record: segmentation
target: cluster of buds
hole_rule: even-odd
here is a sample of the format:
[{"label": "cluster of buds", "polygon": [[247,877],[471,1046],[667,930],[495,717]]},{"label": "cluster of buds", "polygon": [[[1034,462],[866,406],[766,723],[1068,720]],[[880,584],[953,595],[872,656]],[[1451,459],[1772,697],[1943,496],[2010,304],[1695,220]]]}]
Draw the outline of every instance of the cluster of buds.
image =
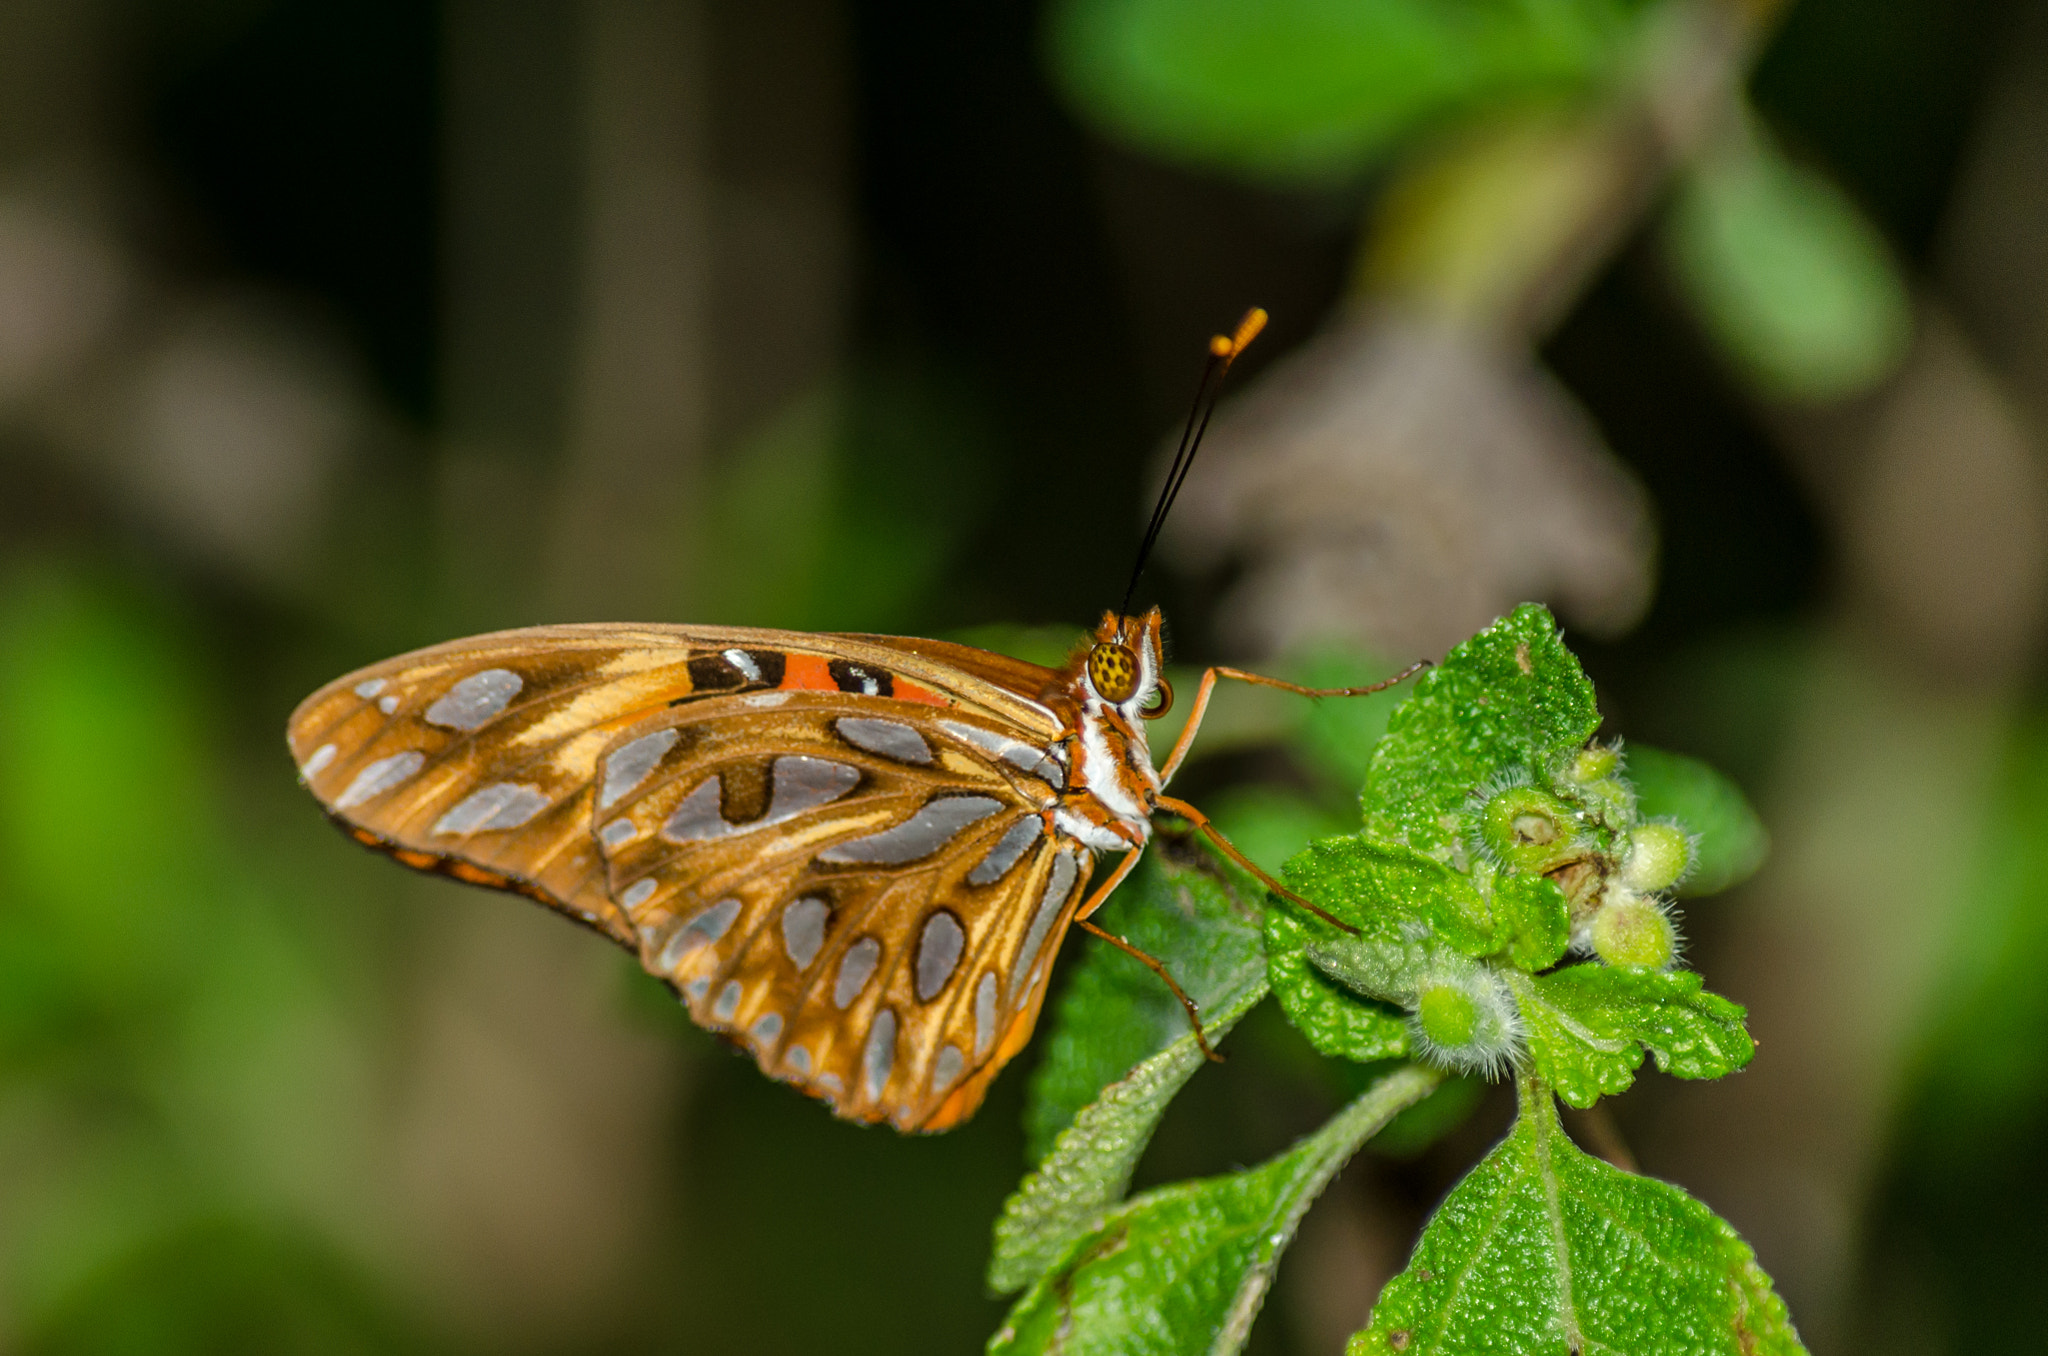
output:
[{"label": "cluster of buds", "polygon": [[[1622,777],[1620,752],[1614,746],[1592,746],[1542,781],[1526,774],[1483,787],[1470,804],[1467,867],[1477,883],[1490,881],[1497,908],[1510,891],[1545,881],[1562,895],[1569,920],[1569,950],[1615,967],[1665,969],[1677,963],[1680,939],[1671,915],[1671,893],[1695,863],[1695,843],[1685,830],[1674,823],[1641,818],[1633,791]],[[1523,1042],[1523,1021],[1504,971],[1491,961],[1458,956],[1441,949],[1394,987],[1411,1014],[1410,1027],[1418,1047],[1434,1064],[1473,1073],[1495,1073],[1516,1061]]]},{"label": "cluster of buds", "polygon": [[1670,913],[1670,891],[1683,880],[1697,858],[1691,837],[1676,823],[1639,819],[1634,793],[1621,777],[1621,753],[1616,746],[1598,745],[1582,750],[1543,787],[1531,781],[1489,788],[1477,810],[1475,824],[1478,853],[1502,869],[1542,875],[1560,887],[1570,908],[1573,948],[1615,966],[1661,969],[1676,963],[1680,939]]}]

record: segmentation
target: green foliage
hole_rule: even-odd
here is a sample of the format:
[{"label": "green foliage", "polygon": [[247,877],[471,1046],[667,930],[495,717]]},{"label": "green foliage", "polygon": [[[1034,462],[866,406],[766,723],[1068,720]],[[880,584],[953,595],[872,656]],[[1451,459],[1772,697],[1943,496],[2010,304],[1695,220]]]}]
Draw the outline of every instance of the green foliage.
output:
[{"label": "green foliage", "polygon": [[1055,74],[1078,110],[1107,130],[1156,154],[1264,180],[1313,181],[1355,175],[1424,121],[1481,101],[1580,87],[1610,67],[1622,49],[1635,5],[1625,0],[1295,0],[1069,0],[1055,12],[1049,47]]},{"label": "green foliage", "polygon": [[1448,862],[1464,851],[1469,838],[1467,801],[1482,788],[1513,778],[1544,780],[1582,748],[1600,722],[1590,684],[1567,651],[1547,610],[1526,604],[1508,617],[1457,647],[1416,682],[1413,694],[1395,713],[1370,765],[1362,803],[1369,835],[1376,840],[1398,842]]},{"label": "green foliage", "polygon": [[1511,1134],[1453,1190],[1426,1228],[1407,1269],[1386,1286],[1368,1329],[1352,1338],[1346,1356],[1443,1356],[1467,1352],[1655,1352],[1662,1356],[1790,1356],[1803,1351],[1783,1306],[1748,1248],[1725,1222],[1676,1187],[1621,1171],[1583,1154],[1564,1136],[1546,1090],[1525,1084],[1520,1118]]},{"label": "green foliage", "polygon": [[[336,871],[289,857],[285,834],[254,832],[231,765],[223,757],[202,654],[160,593],[118,573],[50,559],[0,567],[0,1097],[7,1111],[5,1195],[11,1252],[6,1346],[26,1352],[397,1352],[423,1347],[404,1312],[331,1234],[322,1191],[349,1169],[346,1149],[378,1095],[338,1008],[338,972],[354,959],[343,937],[302,933],[312,916],[349,916],[329,895]],[[266,728],[264,773],[288,785],[291,769]],[[335,838],[315,821],[301,831],[328,862]]]},{"label": "green foliage", "polygon": [[1741,883],[1759,868],[1768,852],[1768,834],[1745,798],[1729,779],[1698,760],[1632,743],[1628,749],[1627,772],[1637,792],[1639,812],[1647,818],[1668,818],[1693,834],[1693,859],[1686,874],[1676,884],[1680,896],[1711,895]]},{"label": "green foliage", "polygon": [[[1580,1108],[1630,1087],[1646,1053],[1675,1077],[1716,1078],[1744,1067],[1754,1051],[1739,1006],[1705,991],[1700,975],[1677,969],[1667,890],[1695,864],[1694,883],[1729,881],[1755,866],[1762,839],[1739,792],[1692,760],[1640,751],[1651,784],[1639,794],[1614,746],[1589,743],[1600,720],[1591,687],[1544,609],[1527,605],[1454,650],[1417,684],[1364,759],[1363,829],[1314,842],[1285,863],[1286,884],[1323,913],[1269,896],[1263,923],[1265,973],[1286,1017],[1319,1053],[1351,1064],[1362,1092],[1324,1127],[1261,1167],[1121,1198],[1165,1106],[1199,1067],[1189,1036],[1158,1051],[1177,1015],[1143,968],[1091,956],[1068,993],[1030,1115],[1035,1139],[1069,1126],[998,1222],[991,1284],[1022,1293],[991,1351],[1237,1351],[1302,1210],[1364,1139],[1397,1122],[1396,1148],[1429,1143],[1471,1109],[1481,1075],[1522,1072],[1522,1114],[1512,1135],[1460,1186],[1427,1229],[1410,1270],[1390,1286],[1353,1351],[1595,1350],[1798,1352],[1782,1306],[1733,1230],[1678,1191],[1586,1159],[1558,1130],[1553,1094]],[[1216,1023],[1233,1022],[1263,991],[1245,972],[1257,954],[1227,878],[1162,866],[1139,878],[1140,915],[1158,915],[1161,891],[1178,888],[1194,912],[1221,920],[1222,937],[1209,949],[1169,935],[1148,944],[1187,979],[1225,985]]]},{"label": "green foliage", "polygon": [[1570,943],[1570,919],[1568,902],[1556,883],[1542,876],[1507,872],[1496,881],[1493,907],[1506,941],[1506,956],[1517,968],[1533,973],[1558,962]]},{"label": "green foliage", "polygon": [[[1169,990],[1146,966],[1109,944],[1077,933],[1068,945],[1086,948],[1084,957],[1074,966],[1043,1043],[1045,1054],[1032,1080],[1027,1118],[1027,1150],[1033,1162],[1043,1159],[1080,1109],[1135,1066],[1188,1035],[1188,1016]],[[1264,992],[1263,959],[1255,914],[1206,850],[1164,842],[1146,857],[1113,899],[1092,921],[1163,962],[1203,1013],[1231,1013],[1248,991]]]},{"label": "green foliage", "polygon": [[1587,1107],[1600,1097],[1626,1091],[1648,1048],[1662,1071],[1684,1078],[1717,1078],[1746,1066],[1755,1049],[1743,1026],[1743,1008],[1704,989],[1697,973],[1630,969],[1582,963],[1529,979],[1511,979],[1528,1029],[1529,1055],[1537,1072],[1572,1106]]},{"label": "green foliage", "polygon": [[1664,243],[1683,293],[1735,366],[1768,397],[1795,402],[1832,402],[1866,390],[1897,366],[1912,336],[1912,307],[1909,292],[1880,234],[1838,187],[1816,172],[1784,157],[1767,136],[1758,130],[1695,164],[1686,176],[1666,225]]},{"label": "green foliage", "polygon": [[1411,1065],[1383,1079],[1296,1147],[1261,1166],[1227,1176],[1171,1185],[1136,1197],[1071,1244],[1055,1265],[1041,1274],[988,1345],[993,1353],[1129,1354],[1228,1353],[1241,1349],[1279,1259],[1306,1209],[1353,1153],[1399,1111],[1423,1098],[1441,1079],[1436,1072]]},{"label": "green foliage", "polygon": [[[995,1244],[989,1270],[989,1288],[998,1293],[1013,1293],[1050,1268],[1081,1234],[1088,1232],[1127,1191],[1132,1171],[1172,1098],[1205,1060],[1191,1030],[1108,1086],[1060,1134],[1040,1163],[1008,1200],[995,1228]],[[1213,1045],[1267,992],[1263,974],[1245,971],[1243,987],[1204,1012],[1205,1035]]]}]

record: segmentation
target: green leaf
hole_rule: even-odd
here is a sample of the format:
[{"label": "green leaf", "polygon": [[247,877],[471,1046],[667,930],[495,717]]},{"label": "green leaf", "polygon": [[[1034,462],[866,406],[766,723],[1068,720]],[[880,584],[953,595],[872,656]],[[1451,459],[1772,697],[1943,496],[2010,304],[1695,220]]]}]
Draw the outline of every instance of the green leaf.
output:
[{"label": "green leaf", "polygon": [[[1362,931],[1356,945],[1409,947],[1418,923],[1436,939],[1470,955],[1487,955],[1495,945],[1492,913],[1469,877],[1428,856],[1400,845],[1376,843],[1356,835],[1319,841],[1286,863],[1283,874],[1297,892]],[[1364,990],[1378,997],[1399,999],[1407,990],[1400,982]],[[1316,919],[1333,944],[1342,946],[1349,936]]]},{"label": "green leaf", "polygon": [[[1043,1059],[1031,1079],[1025,1116],[1027,1152],[1034,1163],[1045,1157],[1057,1137],[1105,1087],[1189,1032],[1187,1014],[1160,979],[1142,964],[1106,943],[1079,933],[1073,941],[1086,948],[1054,1013]],[[1264,965],[1257,910],[1205,847],[1162,837],[1093,921],[1160,960],[1204,1013],[1224,1010],[1247,989],[1263,983]]]},{"label": "green leaf", "polygon": [[1553,965],[1561,958],[1569,944],[1571,926],[1567,899],[1557,885],[1545,877],[1513,871],[1498,875],[1492,904],[1503,934],[1509,959],[1520,969],[1533,973]]},{"label": "green leaf", "polygon": [[1744,1008],[1702,988],[1702,978],[1695,972],[1622,969],[1589,962],[1532,978],[1509,976],[1526,1027],[1530,1054],[1536,1070],[1570,1104],[1581,1108],[1629,1088],[1647,1047],[1663,1072],[1688,1079],[1717,1078],[1746,1066],[1755,1049],[1744,1027]]},{"label": "green leaf", "polygon": [[1696,759],[1632,743],[1627,749],[1626,776],[1636,789],[1639,814],[1646,819],[1671,818],[1695,836],[1695,863],[1676,891],[1682,896],[1712,895],[1738,884],[1760,867],[1769,849],[1768,833],[1740,790],[1728,778]]},{"label": "green leaf", "polygon": [[1410,1051],[1405,1020],[1382,1004],[1411,1004],[1421,976],[1469,968],[1465,954],[1490,950],[1492,933],[1485,906],[1468,878],[1412,850],[1346,837],[1317,843],[1287,863],[1285,875],[1292,888],[1360,931],[1353,936],[1296,907],[1274,904],[1265,914],[1267,964],[1272,986],[1290,1020],[1324,1054],[1363,1062],[1401,1057]]},{"label": "green leaf", "polygon": [[[1107,1087],[1059,1134],[1050,1151],[1007,1200],[996,1224],[987,1281],[994,1294],[1012,1293],[1023,1288],[1057,1262],[1077,1238],[1099,1225],[1106,1212],[1122,1199],[1136,1165],[1172,1098],[1205,1061],[1190,1031]],[[1205,1033],[1213,1045],[1268,992],[1263,975],[1259,975],[1216,1009],[1204,1009]]]},{"label": "green leaf", "polygon": [[1441,860],[1456,860],[1463,855],[1467,803],[1477,792],[1516,769],[1541,782],[1591,737],[1600,721],[1591,684],[1563,644],[1550,613],[1539,605],[1526,604],[1449,652],[1442,663],[1418,679],[1413,695],[1391,716],[1388,732],[1375,754],[1361,801],[1370,838],[1401,842]]},{"label": "green leaf", "polygon": [[1111,132],[1157,154],[1267,180],[1314,180],[1353,175],[1423,121],[1472,102],[1580,85],[1602,70],[1618,52],[1633,5],[1621,0],[1279,0],[1068,0],[1054,13],[1049,48],[1055,75],[1078,110]]},{"label": "green leaf", "polygon": [[1785,158],[1762,130],[1753,128],[1717,154],[1700,159],[1682,183],[1664,232],[1664,245],[1684,294],[1708,331],[1755,386],[1771,398],[1801,402],[1836,401],[1868,389],[1898,365],[1912,337],[1911,296],[1882,236],[1843,193],[1823,176]]},{"label": "green leaf", "polygon": [[1351,1338],[1346,1356],[1463,1356],[1467,1353],[1655,1353],[1659,1356],[1799,1356],[1804,1350],[1770,1281],[1734,1229],[1677,1187],[1621,1171],[1582,1153],[1564,1135],[1547,1091],[1525,1086],[1522,1114],[1511,1134],[1452,1191],[1426,1228],[1406,1270],[1386,1285],[1367,1329]]},{"label": "green leaf", "polygon": [[1435,1087],[1443,1075],[1420,1066],[1407,1066],[1385,1078],[1291,1150],[1256,1168],[1222,1177],[1174,1184],[1136,1197],[1080,1239],[1021,1297],[988,1347],[992,1353],[1141,1356],[1206,1352],[1220,1356],[1240,1349],[1266,1293],[1277,1261],[1314,1198],[1364,1141]]},{"label": "green leaf", "polygon": [[1312,934],[1324,939],[1342,936],[1319,921],[1282,906],[1269,907],[1265,916],[1268,975],[1288,1019],[1321,1054],[1362,1062],[1405,1057],[1409,1052],[1408,1030],[1403,1017],[1383,1004],[1365,998],[1351,988],[1327,976],[1311,959],[1307,949]]}]

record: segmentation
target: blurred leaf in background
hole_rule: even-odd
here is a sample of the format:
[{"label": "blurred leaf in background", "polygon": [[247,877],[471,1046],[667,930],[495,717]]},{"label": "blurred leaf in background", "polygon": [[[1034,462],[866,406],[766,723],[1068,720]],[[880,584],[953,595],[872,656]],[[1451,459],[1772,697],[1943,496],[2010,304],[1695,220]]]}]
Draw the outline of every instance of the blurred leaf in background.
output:
[{"label": "blurred leaf in background", "polygon": [[325,893],[264,870],[284,863],[241,851],[202,665],[174,604],[113,568],[56,558],[11,560],[0,574],[0,1038],[0,1214],[7,1299],[24,1351],[404,1351],[417,1337],[387,1294],[328,1230],[366,1207],[339,1175],[370,1102],[361,1039],[338,1007],[335,968],[352,963],[351,949],[300,931],[301,915],[273,901]]},{"label": "blurred leaf in background", "polygon": [[1073,102],[1119,136],[1156,154],[1267,181],[1326,181],[1350,178],[1426,121],[1481,101],[1582,88],[1598,79],[1624,42],[1639,4],[1629,0],[1227,0],[1064,0],[1049,31],[1053,67]]},{"label": "blurred leaf in background", "polygon": [[1768,398],[1798,403],[1821,404],[1865,390],[1899,365],[1913,334],[1912,302],[1887,243],[1843,191],[1818,171],[1787,158],[1762,128],[1751,126],[1697,161],[1683,178],[1662,238],[1681,290],[1711,334],[1745,376]]}]

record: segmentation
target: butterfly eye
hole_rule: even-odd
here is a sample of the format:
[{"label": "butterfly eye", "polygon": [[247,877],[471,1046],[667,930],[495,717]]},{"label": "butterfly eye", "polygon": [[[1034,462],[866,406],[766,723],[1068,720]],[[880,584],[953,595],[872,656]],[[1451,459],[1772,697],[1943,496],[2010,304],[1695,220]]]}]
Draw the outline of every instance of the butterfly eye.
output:
[{"label": "butterfly eye", "polygon": [[1113,642],[1097,643],[1091,650],[1088,659],[1088,673],[1095,690],[1105,700],[1117,705],[1130,700],[1138,690],[1138,659],[1129,646]]},{"label": "butterfly eye", "polygon": [[1162,675],[1158,680],[1150,702],[1140,709],[1139,714],[1145,719],[1154,720],[1164,716],[1173,708],[1174,693],[1170,682]]}]

